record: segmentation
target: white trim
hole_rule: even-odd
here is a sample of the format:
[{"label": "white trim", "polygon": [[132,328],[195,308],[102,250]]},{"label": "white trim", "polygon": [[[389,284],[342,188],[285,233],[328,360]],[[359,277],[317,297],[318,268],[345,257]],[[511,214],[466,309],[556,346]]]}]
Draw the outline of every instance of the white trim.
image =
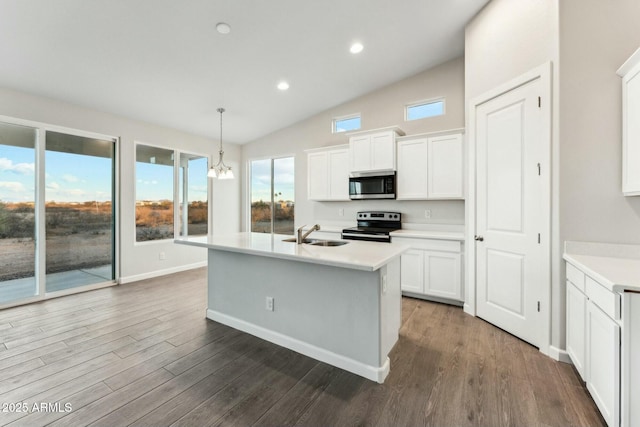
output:
[{"label": "white trim", "polygon": [[388,356],[381,367],[372,366],[315,346],[299,340],[245,321],[236,318],[207,308],[206,317],[209,319],[226,325],[302,354],[345,370],[379,383],[383,383],[390,370],[390,361]]},{"label": "white trim", "polygon": [[178,266],[166,269],[161,270],[157,270],[150,272],[137,275],[122,277],[119,279],[119,283],[122,284],[130,283],[138,281],[162,276],[207,266],[207,261],[203,261],[201,262]]},{"label": "white trim", "polygon": [[556,360],[564,363],[573,364],[568,352],[559,348],[555,346],[551,345],[550,347],[549,345],[549,351],[548,356]]},{"label": "white trim", "polygon": [[65,127],[42,122],[0,115],[0,121],[7,123],[40,128],[49,131],[74,135],[75,136],[85,137],[93,139],[98,139],[115,141],[119,137],[99,133],[81,130],[74,128]]},{"label": "white trim", "polygon": [[551,290],[552,286],[551,261],[552,236],[551,231],[551,210],[552,206],[551,177],[553,166],[551,157],[553,140],[552,117],[553,110],[552,87],[552,62],[547,62],[525,73],[474,98],[469,101],[469,127],[467,148],[468,156],[468,182],[466,204],[466,243],[465,247],[466,269],[466,275],[465,279],[466,287],[464,311],[471,315],[476,315],[476,255],[474,238],[476,230],[476,113],[477,107],[509,91],[536,79],[540,79],[543,100],[542,107],[544,112],[543,121],[543,127],[548,133],[547,137],[548,143],[544,148],[544,160],[546,172],[541,177],[547,181],[543,184],[543,199],[548,203],[548,208],[543,210],[545,214],[544,222],[549,227],[541,233],[549,237],[542,239],[545,246],[545,263],[547,272],[548,284],[547,288],[541,291],[539,297],[541,304],[539,339],[540,351],[544,354],[549,355],[551,350]]},{"label": "white trim", "polygon": [[45,293],[45,299],[50,299],[70,295],[88,291],[90,291],[118,285],[118,282],[114,280],[115,281],[109,281],[96,284],[81,286],[82,287],[71,288],[53,292]]}]

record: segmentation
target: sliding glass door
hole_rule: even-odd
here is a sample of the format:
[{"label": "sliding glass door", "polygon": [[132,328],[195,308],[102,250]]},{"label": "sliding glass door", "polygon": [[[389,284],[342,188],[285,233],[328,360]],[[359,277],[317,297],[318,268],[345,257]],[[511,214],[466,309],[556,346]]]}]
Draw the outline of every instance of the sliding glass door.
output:
[{"label": "sliding glass door", "polygon": [[116,139],[102,138],[80,131],[76,134],[54,131],[41,124],[17,120],[12,123],[0,123],[0,307],[41,299],[50,295],[96,284],[113,283],[116,277],[115,260],[115,237],[116,233],[115,206],[115,159]]},{"label": "sliding glass door", "polygon": [[250,198],[251,207],[250,214],[250,228],[252,232],[290,234],[294,234],[294,219],[295,201],[294,182],[295,178],[294,171],[294,157],[283,157],[281,158],[255,160],[250,162],[251,185]]},{"label": "sliding glass door", "polygon": [[48,131],[46,135],[45,168],[46,291],[48,293],[112,280],[115,278],[114,251],[115,224],[114,217],[114,156],[115,146],[114,141],[96,139]]},{"label": "sliding glass door", "polygon": [[0,306],[32,297],[38,294],[35,271],[36,260],[35,209],[36,194],[35,189],[35,166],[37,129],[29,127],[4,123],[0,123],[0,260]]}]

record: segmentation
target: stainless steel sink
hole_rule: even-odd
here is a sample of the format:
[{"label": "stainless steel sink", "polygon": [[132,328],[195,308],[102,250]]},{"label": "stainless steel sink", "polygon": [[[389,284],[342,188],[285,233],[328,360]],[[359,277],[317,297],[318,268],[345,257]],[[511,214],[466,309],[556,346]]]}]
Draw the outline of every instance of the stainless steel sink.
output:
[{"label": "stainless steel sink", "polygon": [[314,242],[310,243],[311,245],[320,246],[326,246],[328,247],[341,246],[346,244],[350,242],[340,241],[319,240]]},{"label": "stainless steel sink", "polygon": [[[316,239],[304,239],[303,243],[318,246],[328,246],[326,247],[341,246],[346,244],[350,242],[340,241],[336,241]],[[295,243],[297,238],[288,238],[283,240],[283,242],[290,242]]]}]

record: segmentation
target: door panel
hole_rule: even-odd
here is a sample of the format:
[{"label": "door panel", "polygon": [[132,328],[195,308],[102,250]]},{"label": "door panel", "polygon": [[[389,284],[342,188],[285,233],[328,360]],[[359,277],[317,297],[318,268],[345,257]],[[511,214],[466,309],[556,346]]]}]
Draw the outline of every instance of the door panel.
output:
[{"label": "door panel", "polygon": [[492,285],[486,287],[486,302],[496,308],[503,310],[505,315],[515,315],[520,317],[524,317],[523,301],[523,297],[525,293],[524,286],[524,256],[521,254],[516,254],[492,249],[487,251],[487,279],[485,283]]},{"label": "door panel", "polygon": [[543,113],[537,100],[542,89],[540,78],[536,78],[476,107],[476,144],[477,148],[476,167],[477,198],[476,203],[476,232],[484,238],[476,243],[477,315],[536,346],[540,346],[541,331],[537,306],[541,293],[548,285],[548,278],[545,274],[544,247],[540,242],[539,233],[546,229],[545,222],[548,206],[543,199],[543,181],[539,173],[539,165],[543,160],[549,135],[544,128]]}]

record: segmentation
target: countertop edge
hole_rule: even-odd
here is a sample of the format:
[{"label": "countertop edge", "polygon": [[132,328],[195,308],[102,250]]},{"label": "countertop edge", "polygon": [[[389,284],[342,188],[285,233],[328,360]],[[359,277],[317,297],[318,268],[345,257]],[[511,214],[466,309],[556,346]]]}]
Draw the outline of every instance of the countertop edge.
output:
[{"label": "countertop edge", "polygon": [[190,246],[200,247],[213,250],[218,250],[235,253],[252,255],[298,262],[302,262],[320,265],[364,271],[372,272],[377,271],[394,259],[401,256],[403,252],[410,248],[403,244],[404,250],[400,250],[393,254],[382,258],[379,262],[370,264],[364,264],[348,263],[289,254],[269,252],[248,248],[239,248],[230,246],[204,242],[192,241],[181,239],[174,239],[174,243]]},{"label": "countertop edge", "polygon": [[588,262],[584,262],[581,258],[586,256],[588,257],[599,258],[604,260],[608,258],[613,259],[619,259],[621,258],[605,257],[600,256],[563,253],[563,259],[582,270],[585,274],[604,286],[609,290],[616,293],[631,292],[640,292],[640,284],[638,285],[626,284],[618,283],[605,276],[592,268]]}]

